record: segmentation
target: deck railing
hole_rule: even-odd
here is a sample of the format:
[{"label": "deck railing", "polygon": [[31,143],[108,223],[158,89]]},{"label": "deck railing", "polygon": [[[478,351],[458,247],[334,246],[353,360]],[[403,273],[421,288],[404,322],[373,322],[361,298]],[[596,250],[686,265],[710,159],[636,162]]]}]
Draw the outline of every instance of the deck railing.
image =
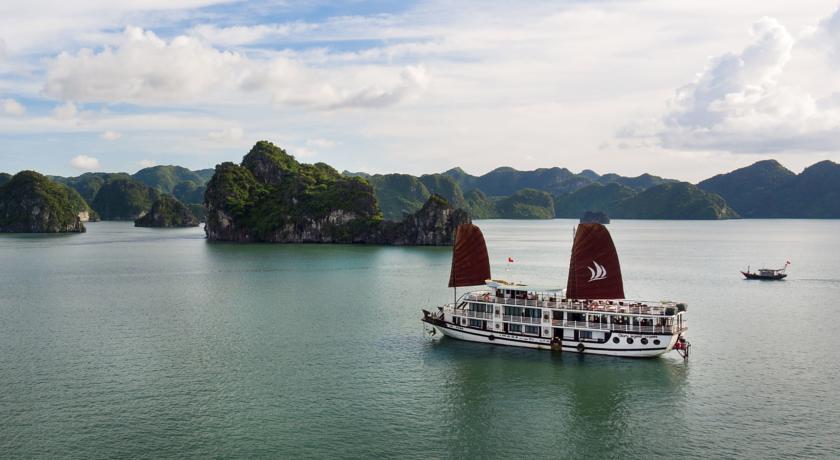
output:
[{"label": "deck railing", "polygon": [[493,319],[493,312],[480,312],[468,310],[464,310],[458,309],[460,310],[456,310],[454,314],[457,316],[461,316],[470,318]]},{"label": "deck railing", "polygon": [[522,299],[498,297],[487,294],[482,295],[472,294],[464,295],[464,300],[489,304],[497,304],[527,307],[562,309],[570,310],[625,314],[648,315],[665,315],[665,307],[675,307],[677,304],[647,302],[631,303],[620,301],[621,303],[614,301],[602,301],[595,303],[590,303],[560,300],[528,299]]},{"label": "deck railing", "polygon": [[[618,332],[656,334],[676,334],[684,332],[688,329],[687,321],[683,321],[679,324],[665,325],[651,325],[623,324],[589,321],[581,321],[559,320],[551,320],[551,327],[599,330]],[[502,315],[502,321],[509,323],[536,325],[542,324],[541,318],[537,318],[526,316]],[[469,310],[459,310],[453,312],[454,316],[476,319],[493,319],[493,313],[489,312],[477,312]]]},{"label": "deck railing", "polygon": [[521,316],[503,315],[503,321],[508,322],[520,323],[525,324],[541,324],[541,319],[537,317],[537,318],[526,316]]}]

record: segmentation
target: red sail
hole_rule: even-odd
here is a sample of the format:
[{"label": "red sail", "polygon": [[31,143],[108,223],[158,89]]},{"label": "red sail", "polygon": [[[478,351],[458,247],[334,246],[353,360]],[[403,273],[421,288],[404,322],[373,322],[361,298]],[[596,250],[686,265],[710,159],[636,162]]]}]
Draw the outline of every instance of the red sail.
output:
[{"label": "red sail", "polygon": [[470,224],[462,224],[457,229],[455,238],[449,287],[455,287],[483,285],[490,277],[490,270],[489,259],[485,241],[482,232],[477,226]]},{"label": "red sail", "polygon": [[610,234],[604,225],[595,223],[578,224],[572,250],[566,294],[566,298],[579,299],[624,299],[623,283],[618,256]]}]

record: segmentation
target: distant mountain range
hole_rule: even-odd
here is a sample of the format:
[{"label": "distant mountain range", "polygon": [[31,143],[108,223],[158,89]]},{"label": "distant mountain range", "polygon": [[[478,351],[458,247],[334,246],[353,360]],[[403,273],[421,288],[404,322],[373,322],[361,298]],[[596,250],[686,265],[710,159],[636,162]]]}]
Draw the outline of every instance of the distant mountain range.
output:
[{"label": "distant mountain range", "polygon": [[416,212],[431,194],[441,195],[456,207],[467,209],[476,218],[543,219],[560,218],[577,218],[587,211],[603,211],[615,218],[681,219],[716,219],[737,218],[738,214],[720,197],[690,184],[647,174],[635,177],[626,177],[615,174],[600,175],[589,169],[576,174],[564,168],[546,168],[523,172],[509,167],[501,167],[481,176],[472,176],[457,167],[442,173],[419,176],[400,174],[375,175],[345,172],[345,175],[365,177],[373,186],[385,219],[395,219]]},{"label": "distant mountain range", "polygon": [[[386,220],[399,220],[420,210],[432,195],[440,195],[454,207],[467,210],[473,218],[547,219],[554,218],[577,218],[587,211],[603,211],[613,218],[664,219],[795,218],[840,218],[840,165],[827,160],[816,163],[797,175],[774,160],[765,160],[731,172],[714,176],[695,185],[648,174],[630,178],[616,174],[599,174],[591,170],[574,173],[564,168],[545,168],[525,172],[503,166],[480,176],[473,176],[458,168],[435,174],[422,175],[353,173],[345,171],[342,175],[361,177],[371,184],[383,216]],[[71,187],[89,204],[91,217],[109,220],[133,220],[146,213],[161,194],[170,194],[188,206],[194,214],[203,219],[205,188],[216,170],[208,169],[194,171],[178,166],[155,166],[132,173],[88,173],[73,177],[50,176],[51,181]],[[11,175],[0,173],[0,185],[11,180]]]},{"label": "distant mountain range", "polygon": [[728,173],[715,176],[697,184],[701,189],[720,195],[743,217],[752,218],[840,218],[840,165],[830,161],[819,162],[804,169],[802,173],[795,174],[774,160],[766,160]]}]

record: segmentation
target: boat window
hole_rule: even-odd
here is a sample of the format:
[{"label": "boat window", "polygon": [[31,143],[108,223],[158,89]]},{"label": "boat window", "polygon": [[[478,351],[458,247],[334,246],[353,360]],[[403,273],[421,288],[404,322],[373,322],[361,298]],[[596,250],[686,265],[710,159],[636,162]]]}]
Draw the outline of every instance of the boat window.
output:
[{"label": "boat window", "polygon": [[542,312],[538,309],[529,308],[525,308],[525,316],[527,316],[531,318],[540,318]]},{"label": "boat window", "polygon": [[474,328],[482,328],[482,321],[480,320],[470,319],[469,322],[469,327]]},{"label": "boat window", "polygon": [[534,335],[539,335],[540,330],[539,326],[524,326],[524,332],[525,334]]},{"label": "boat window", "polygon": [[580,339],[591,339],[592,337],[592,331],[580,331]]},{"label": "boat window", "polygon": [[655,344],[653,345],[660,345],[660,343],[661,343],[659,339],[654,339],[653,343]]},{"label": "boat window", "polygon": [[612,340],[614,344],[615,342],[617,345],[620,341],[621,340],[617,337],[615,337]]},{"label": "boat window", "polygon": [[508,331],[514,333],[521,333],[522,331],[522,325],[518,324],[509,324],[508,327]]},{"label": "boat window", "polygon": [[629,336],[626,340],[628,344],[632,344],[634,343],[634,339],[630,337]]},{"label": "boat window", "polygon": [[643,338],[642,337],[641,342],[643,345],[647,345],[648,344],[648,340],[647,338]]}]

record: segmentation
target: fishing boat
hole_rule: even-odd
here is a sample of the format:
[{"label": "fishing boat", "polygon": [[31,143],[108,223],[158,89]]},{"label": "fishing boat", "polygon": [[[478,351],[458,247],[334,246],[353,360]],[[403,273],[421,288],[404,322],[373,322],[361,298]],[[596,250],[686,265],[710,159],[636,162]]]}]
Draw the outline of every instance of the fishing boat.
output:
[{"label": "fishing boat", "polygon": [[[456,231],[449,285],[453,290],[453,303],[438,307],[432,311],[424,310],[422,319],[429,334],[474,342],[569,352],[627,357],[654,357],[675,350],[687,358],[690,345],[685,336],[687,329],[686,315],[687,306],[682,302],[626,300],[618,255],[610,235],[605,226],[598,223],[580,223],[575,233],[566,288],[532,286],[492,278],[485,239],[480,229],[472,224],[461,225]],[[475,290],[470,290],[458,297],[457,287],[480,287]]]},{"label": "fishing boat", "polygon": [[749,266],[746,271],[741,271],[742,275],[747,279],[752,280],[781,280],[787,277],[786,270],[790,263],[791,262],[787,261],[782,269],[774,269],[762,268],[755,272],[751,272]]}]

